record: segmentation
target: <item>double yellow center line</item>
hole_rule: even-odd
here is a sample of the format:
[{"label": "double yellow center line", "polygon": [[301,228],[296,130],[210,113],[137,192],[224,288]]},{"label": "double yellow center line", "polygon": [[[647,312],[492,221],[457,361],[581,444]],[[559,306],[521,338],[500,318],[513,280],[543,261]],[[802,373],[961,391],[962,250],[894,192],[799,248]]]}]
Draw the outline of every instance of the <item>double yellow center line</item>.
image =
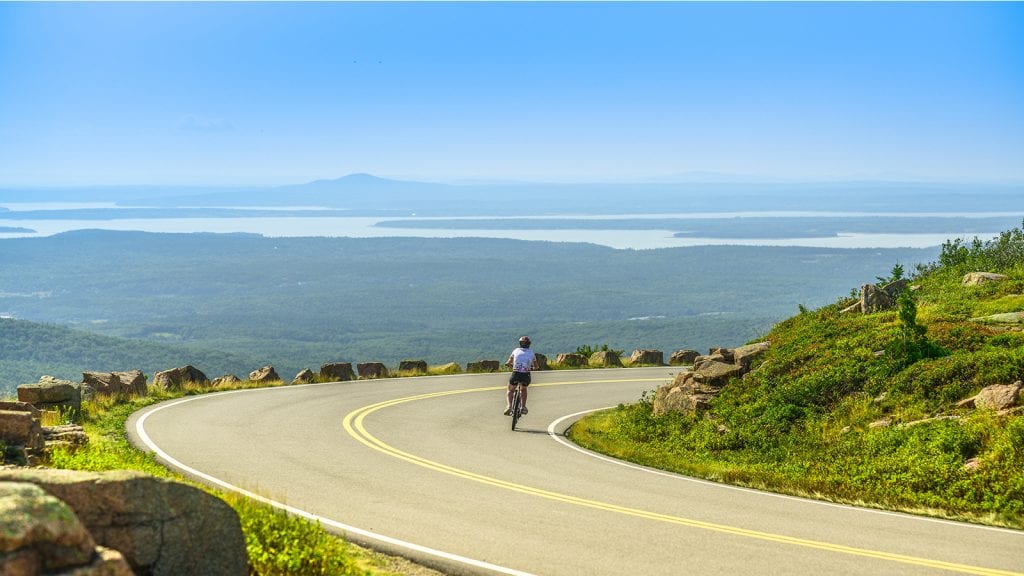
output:
[{"label": "double yellow center line", "polygon": [[[505,385],[428,393],[385,401],[366,406],[349,413],[343,421],[344,428],[351,436],[371,449],[427,469],[504,489],[563,503],[698,529],[776,543],[786,544],[825,551],[982,576],[1024,576],[1022,573],[960,564],[794,537],[668,515],[616,505],[528,486],[456,468],[400,450],[380,440],[367,431],[365,424],[366,417],[378,411],[402,404],[423,400],[455,395],[478,392],[504,390]],[[535,386],[552,386],[625,382],[636,382],[636,379],[623,380],[580,381],[539,384]],[[650,381],[664,381],[661,377]]]}]

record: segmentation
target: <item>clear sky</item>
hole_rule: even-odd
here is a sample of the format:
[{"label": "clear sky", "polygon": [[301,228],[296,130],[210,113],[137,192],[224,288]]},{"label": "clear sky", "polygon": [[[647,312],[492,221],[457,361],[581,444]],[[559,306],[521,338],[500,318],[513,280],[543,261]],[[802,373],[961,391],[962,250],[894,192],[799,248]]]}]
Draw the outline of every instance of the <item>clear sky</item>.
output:
[{"label": "clear sky", "polygon": [[693,172],[791,179],[889,178],[1024,181],[1024,3],[440,3],[101,3],[0,3],[0,185],[157,184],[284,184],[365,172],[387,177],[445,181],[475,179],[620,181],[675,178]]}]

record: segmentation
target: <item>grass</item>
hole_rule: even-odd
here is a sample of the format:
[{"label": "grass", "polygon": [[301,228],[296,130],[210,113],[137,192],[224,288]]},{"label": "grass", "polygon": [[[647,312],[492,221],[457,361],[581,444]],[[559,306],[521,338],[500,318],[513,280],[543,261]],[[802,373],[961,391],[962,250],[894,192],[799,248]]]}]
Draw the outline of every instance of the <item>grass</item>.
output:
[{"label": "grass", "polygon": [[[1024,378],[1024,332],[969,321],[971,317],[1024,310],[1024,232],[1015,230],[990,243],[948,244],[940,264],[921,267],[912,282],[920,288],[897,310],[872,314],[838,314],[844,302],[802,313],[778,324],[764,338],[772,343],[758,370],[727,385],[708,410],[698,414],[652,414],[652,396],[581,420],[569,431],[573,440],[584,446],[623,459],[699,477],[797,495],[1024,529],[1024,412],[1005,413],[957,408],[957,402],[992,384],[1008,384]],[[1004,273],[1008,280],[977,286],[961,286],[964,273],[977,270]],[[871,425],[887,419],[889,426]]]}]

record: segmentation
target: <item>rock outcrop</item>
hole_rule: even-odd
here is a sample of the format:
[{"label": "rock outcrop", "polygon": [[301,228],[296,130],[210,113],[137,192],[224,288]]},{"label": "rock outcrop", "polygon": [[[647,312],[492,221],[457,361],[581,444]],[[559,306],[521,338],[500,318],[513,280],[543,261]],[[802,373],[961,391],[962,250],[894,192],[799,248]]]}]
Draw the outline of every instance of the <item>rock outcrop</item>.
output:
[{"label": "rock outcrop", "polygon": [[981,317],[971,318],[971,322],[976,322],[984,324],[997,325],[1019,325],[1024,324],[1024,311],[1020,312],[1012,312],[995,314]]},{"label": "rock outcrop", "polygon": [[479,360],[479,361],[467,363],[466,371],[472,373],[487,373],[498,372],[500,369],[500,362],[497,360]]},{"label": "rock outcrop", "polygon": [[249,381],[258,383],[279,382],[282,380],[271,365],[268,365],[252,371],[249,375]]},{"label": "rock outcrop", "polygon": [[209,386],[210,382],[206,375],[198,369],[190,365],[188,365],[164,371],[158,372],[154,375],[153,384],[168,391],[176,391],[181,390],[190,383],[201,386]]},{"label": "rock outcrop", "polygon": [[292,381],[292,384],[305,384],[312,383],[315,379],[316,375],[312,370],[307,368],[303,370],[296,374]]},{"label": "rock outcrop", "polygon": [[[132,471],[96,472],[23,468],[0,470],[0,486],[32,484],[67,505],[91,536],[91,540],[78,535],[73,541],[82,551],[82,555],[92,557],[92,539],[99,545],[119,551],[136,574],[167,575],[247,575],[246,547],[238,516],[225,502],[197,488]],[[48,518],[47,514],[32,514],[33,517]],[[64,523],[70,522],[69,517],[59,516]],[[6,523],[8,514],[0,515]],[[58,510],[57,503],[48,504]]]},{"label": "rock outcrop", "polygon": [[1006,275],[986,272],[969,272],[962,279],[962,285],[967,286],[975,286],[990,282],[996,282],[1008,279]]},{"label": "rock outcrop", "polygon": [[692,413],[709,408],[713,399],[719,395],[722,389],[731,379],[744,376],[752,370],[755,360],[766,352],[770,345],[767,341],[733,349],[717,348],[710,350],[708,356],[697,356],[694,360],[693,369],[678,372],[672,383],[658,388],[655,392],[653,403],[653,412],[658,415],[668,412]]},{"label": "rock outcrop", "polygon": [[49,376],[42,376],[37,384],[26,384],[17,387],[18,401],[31,404],[41,410],[51,410],[73,414],[78,414],[81,409],[81,390],[79,386],[67,380],[62,380]]},{"label": "rock outcrop", "polygon": [[674,366],[683,365],[692,365],[695,359],[700,355],[698,351],[687,349],[681,349],[674,352],[670,357],[669,364]]},{"label": "rock outcrop", "polygon": [[547,356],[543,354],[539,353],[535,353],[536,366],[536,370],[549,370],[548,360]]},{"label": "rock outcrop", "polygon": [[369,362],[367,363],[361,363],[357,364],[357,370],[359,378],[366,379],[386,378],[389,373],[385,365],[380,362]]},{"label": "rock outcrop", "polygon": [[659,350],[637,349],[632,352],[630,359],[630,364],[638,366],[664,366],[664,353]]},{"label": "rock outcrop", "polygon": [[31,576],[55,574],[79,576],[133,576],[133,572],[126,560],[120,552],[97,545],[91,534],[68,505],[32,483],[22,482],[0,482],[0,574],[14,576]]},{"label": "rock outcrop", "polygon": [[146,396],[148,392],[145,376],[141,370],[133,370],[120,372],[83,372],[82,379],[82,384],[90,386],[98,395],[125,395]]},{"label": "rock outcrop", "polygon": [[909,280],[901,279],[884,285],[880,287],[873,284],[864,284],[861,288],[859,301],[842,310],[841,313],[846,313],[859,311],[865,314],[887,310],[894,308],[901,293],[909,287]]},{"label": "rock outcrop", "polygon": [[985,386],[976,396],[962,400],[956,405],[960,408],[976,408],[1000,411],[1008,410],[1021,405],[1024,400],[1024,381],[1017,381],[1012,384]]}]

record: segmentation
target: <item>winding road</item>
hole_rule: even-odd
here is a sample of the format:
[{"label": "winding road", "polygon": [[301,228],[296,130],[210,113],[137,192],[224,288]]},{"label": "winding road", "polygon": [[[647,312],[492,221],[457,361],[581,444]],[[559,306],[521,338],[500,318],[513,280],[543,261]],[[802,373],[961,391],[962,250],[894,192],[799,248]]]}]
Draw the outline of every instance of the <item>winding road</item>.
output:
[{"label": "winding road", "polygon": [[207,483],[246,494],[313,519],[357,542],[405,556],[453,574],[620,575],[851,574],[933,574],[1024,575],[1024,532],[978,526],[842,506],[709,483],[618,462],[577,449],[560,437],[571,422],[587,411],[631,401],[669,379],[673,368],[539,372],[530,388],[529,413],[514,433],[502,412],[506,374],[390,379],[268,388],[191,396],[150,407],[133,415],[127,427],[135,445],[154,452],[167,465]]}]

